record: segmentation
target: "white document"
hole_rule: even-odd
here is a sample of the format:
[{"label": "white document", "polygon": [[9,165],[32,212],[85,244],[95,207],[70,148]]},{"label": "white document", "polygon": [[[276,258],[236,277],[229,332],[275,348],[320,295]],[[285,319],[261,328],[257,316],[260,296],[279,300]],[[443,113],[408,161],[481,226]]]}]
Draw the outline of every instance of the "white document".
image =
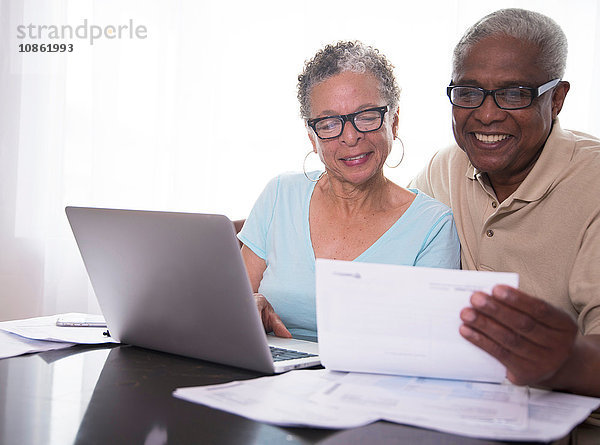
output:
[{"label": "white document", "polygon": [[316,393],[345,377],[346,373],[333,373],[322,370],[299,370],[276,376],[266,377],[211,386],[180,388],[174,391],[173,396],[233,413],[257,421],[284,426],[305,426],[329,428],[353,428],[371,423],[377,419],[377,414],[349,407],[343,410],[336,406],[313,402],[308,398],[311,394]]},{"label": "white document", "polygon": [[107,331],[107,328],[90,327],[64,327],[56,326],[56,322],[59,317],[64,316],[72,317],[77,316],[85,317],[85,314],[68,313],[42,317],[38,317],[26,319],[0,322],[0,330],[10,332],[30,339],[84,344],[118,343],[103,333]]},{"label": "white document", "polygon": [[336,382],[321,392],[312,396],[312,400],[326,404],[368,409],[379,414],[379,418],[403,423],[417,423],[423,426],[434,427],[439,421],[456,426],[469,426],[481,430],[500,424],[504,429],[523,430],[528,427],[528,414],[529,392],[527,387],[520,387],[510,384],[498,384],[463,381],[369,374],[350,373],[342,382]]},{"label": "white document", "polygon": [[10,332],[0,331],[0,359],[7,358],[29,353],[40,352],[67,348],[73,346],[73,343],[59,342],[43,341],[35,340],[19,336]]},{"label": "white document", "polygon": [[502,382],[505,377],[505,368],[501,363],[460,336],[460,310],[470,305],[469,300],[472,293],[478,290],[490,292],[494,285],[503,283],[518,288],[518,274],[510,273],[453,270],[316,259],[316,290],[319,351],[322,363],[326,368],[332,370],[417,376],[489,382]]},{"label": "white document", "polygon": [[398,423],[404,423],[449,433],[478,438],[483,438],[497,440],[534,441],[548,442],[558,440],[568,435],[570,431],[587,418],[591,412],[600,407],[600,399],[569,394],[535,389],[530,389],[530,393],[528,409],[528,425],[526,429],[513,428],[510,424],[504,425],[500,422],[496,423],[480,424],[467,422],[459,425],[450,418],[446,420],[422,418],[418,419],[404,414],[396,415],[387,415],[382,419]]},{"label": "white document", "polygon": [[[201,387],[178,388],[174,393],[176,397],[242,416],[257,421],[283,426],[301,426],[327,428],[351,428],[382,420],[422,427],[454,434],[494,440],[552,441],[564,437],[600,405],[600,399],[514,386],[509,384],[482,383],[371,374],[345,373],[322,370],[301,370],[275,376]],[[339,432],[342,437],[347,432]]]}]

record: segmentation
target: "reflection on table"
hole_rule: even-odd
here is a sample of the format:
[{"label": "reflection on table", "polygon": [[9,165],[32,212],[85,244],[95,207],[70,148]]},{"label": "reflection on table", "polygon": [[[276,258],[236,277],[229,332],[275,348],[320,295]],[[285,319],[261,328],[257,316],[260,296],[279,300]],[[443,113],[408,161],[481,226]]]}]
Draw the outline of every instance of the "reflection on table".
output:
[{"label": "reflection on table", "polygon": [[0,442],[4,444],[145,444],[149,445],[201,443],[216,444],[304,444],[317,443],[330,445],[360,443],[385,444],[391,443],[448,444],[488,444],[497,442],[472,439],[407,426],[378,422],[361,428],[340,431],[303,428],[283,428],[260,423],[220,411],[174,398],[171,393],[178,387],[206,385],[252,378],[261,375],[255,372],[129,346],[103,346],[96,347],[78,346],[67,349],[0,360]]}]

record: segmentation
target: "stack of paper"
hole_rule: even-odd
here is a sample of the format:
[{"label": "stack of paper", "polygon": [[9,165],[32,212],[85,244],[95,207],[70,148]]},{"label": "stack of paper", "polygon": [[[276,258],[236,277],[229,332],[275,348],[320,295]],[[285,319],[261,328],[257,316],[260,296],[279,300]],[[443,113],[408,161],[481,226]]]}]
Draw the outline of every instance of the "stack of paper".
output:
[{"label": "stack of paper", "polygon": [[459,333],[461,310],[470,305],[470,297],[474,291],[490,292],[497,283],[518,287],[518,275],[513,273],[471,271],[317,259],[316,264],[316,301],[319,353],[323,366],[330,370],[415,376],[500,383],[505,379],[506,369],[500,362],[463,338]]},{"label": "stack of paper", "polygon": [[383,375],[333,372],[325,370],[301,370],[281,375],[218,385],[177,389],[174,393],[176,397],[226,411],[257,421],[283,426],[301,426],[327,428],[349,428],[361,426],[380,420],[412,425],[460,435],[497,440],[524,440],[551,441],[564,437],[600,405],[600,399],[500,384]]},{"label": "stack of paper", "polygon": [[45,341],[34,340],[4,331],[0,331],[0,359],[7,358],[29,353],[40,352],[70,347],[74,345],[74,343]]},{"label": "stack of paper", "polygon": [[318,259],[316,263],[317,314],[320,358],[327,370],[294,371],[286,375],[205,387],[177,389],[174,396],[267,423],[330,428],[346,428],[364,425],[380,419],[428,428],[456,434],[488,439],[549,441],[564,437],[600,405],[599,399],[518,387],[505,382],[506,371],[502,363],[459,336],[460,310],[468,305],[471,294],[478,289],[489,293],[495,284],[519,285],[517,274],[423,268]]},{"label": "stack of paper", "polygon": [[49,316],[0,322],[0,358],[6,358],[34,352],[39,352],[70,347],[76,344],[89,344],[116,343],[113,339],[104,335],[106,328],[74,327],[63,327],[55,325],[59,317],[72,317],[76,316],[87,317],[88,314],[69,313]]}]

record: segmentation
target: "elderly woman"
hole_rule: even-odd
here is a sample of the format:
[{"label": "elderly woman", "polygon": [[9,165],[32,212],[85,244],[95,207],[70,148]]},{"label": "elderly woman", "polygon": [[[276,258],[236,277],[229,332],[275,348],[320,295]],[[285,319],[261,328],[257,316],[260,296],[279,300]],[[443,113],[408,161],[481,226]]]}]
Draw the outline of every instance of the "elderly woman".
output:
[{"label": "elderly woman", "polygon": [[[239,235],[242,244],[242,254],[265,329],[279,336],[316,340],[315,285],[315,258],[448,268],[459,268],[459,242],[450,209],[419,191],[402,188],[385,177],[383,168],[397,134],[399,91],[390,62],[375,49],[358,42],[341,42],[334,45],[328,45],[307,62],[298,82],[298,98],[312,148],[324,165],[324,172],[284,174],[273,179],[259,197]],[[367,308],[369,295],[365,295]]]}]

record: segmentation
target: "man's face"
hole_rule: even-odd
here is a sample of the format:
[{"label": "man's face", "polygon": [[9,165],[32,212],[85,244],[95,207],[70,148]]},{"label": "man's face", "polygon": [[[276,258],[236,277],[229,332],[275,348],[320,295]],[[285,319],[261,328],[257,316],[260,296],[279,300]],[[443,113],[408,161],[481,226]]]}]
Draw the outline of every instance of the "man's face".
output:
[{"label": "man's face", "polygon": [[[562,107],[569,85],[565,82],[535,99],[529,107],[516,110],[503,110],[498,107],[491,96],[487,96],[480,108],[466,109],[453,106],[453,129],[456,142],[467,154],[472,164],[479,170],[487,173],[491,180],[509,184],[520,183],[527,175],[535,163],[551,130],[552,122]],[[469,52],[455,74],[453,81],[455,85],[480,87],[489,90],[514,86],[537,87],[551,80],[537,65],[538,57],[538,47],[507,36],[494,36],[487,38],[472,46]]]}]

